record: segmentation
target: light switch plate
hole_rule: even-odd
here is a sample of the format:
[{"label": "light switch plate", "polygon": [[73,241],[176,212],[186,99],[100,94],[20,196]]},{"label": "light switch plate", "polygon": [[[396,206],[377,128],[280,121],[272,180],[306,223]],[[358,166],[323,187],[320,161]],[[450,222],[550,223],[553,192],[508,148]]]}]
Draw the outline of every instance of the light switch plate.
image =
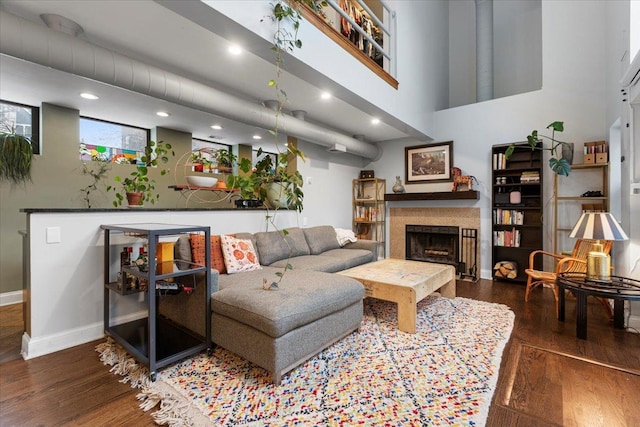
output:
[{"label": "light switch plate", "polygon": [[47,227],[46,230],[46,243],[60,243],[61,241],[61,231],[60,227]]}]

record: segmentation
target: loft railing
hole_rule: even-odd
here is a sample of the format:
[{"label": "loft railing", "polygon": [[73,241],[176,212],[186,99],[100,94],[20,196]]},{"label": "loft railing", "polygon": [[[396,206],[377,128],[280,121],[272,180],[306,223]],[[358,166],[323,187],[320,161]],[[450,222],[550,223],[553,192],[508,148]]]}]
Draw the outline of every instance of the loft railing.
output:
[{"label": "loft railing", "polygon": [[[383,16],[379,17],[364,0],[325,0],[328,5],[322,16],[308,8],[304,8],[303,14],[307,20],[365,64],[369,68],[394,87],[398,88],[398,83],[395,79],[396,69],[395,47],[396,43],[396,13],[387,4],[384,0],[378,0],[375,9]],[[348,12],[342,9],[341,5],[354,5],[372,21],[373,25],[382,36],[382,38],[374,38],[352,18]],[[340,22],[342,18],[350,24],[351,28],[357,32],[361,38],[371,44],[376,53],[375,59],[359,49],[351,40],[342,33]],[[331,14],[329,8],[336,12]]]}]

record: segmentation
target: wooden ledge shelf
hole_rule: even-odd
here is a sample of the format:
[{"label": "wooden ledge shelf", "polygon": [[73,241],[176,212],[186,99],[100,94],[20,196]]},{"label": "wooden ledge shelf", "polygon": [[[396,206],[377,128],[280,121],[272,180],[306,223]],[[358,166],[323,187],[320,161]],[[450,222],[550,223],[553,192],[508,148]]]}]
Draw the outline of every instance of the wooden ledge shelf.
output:
[{"label": "wooden ledge shelf", "polygon": [[472,191],[444,192],[433,192],[411,193],[387,193],[383,196],[385,201],[408,201],[431,200],[479,200],[479,192],[474,190]]}]

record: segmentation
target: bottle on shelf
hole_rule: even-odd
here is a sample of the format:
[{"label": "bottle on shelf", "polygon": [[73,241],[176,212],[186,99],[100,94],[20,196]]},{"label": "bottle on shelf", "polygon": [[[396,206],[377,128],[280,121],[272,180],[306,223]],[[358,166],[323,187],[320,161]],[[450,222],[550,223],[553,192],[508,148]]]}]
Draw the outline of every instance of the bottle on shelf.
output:
[{"label": "bottle on shelf", "polygon": [[[140,271],[144,272],[148,271],[148,256],[147,252],[146,245],[139,248],[139,254],[135,262],[135,264]],[[137,279],[136,288],[142,291],[146,290],[148,287],[148,282],[146,279],[138,277]]]}]

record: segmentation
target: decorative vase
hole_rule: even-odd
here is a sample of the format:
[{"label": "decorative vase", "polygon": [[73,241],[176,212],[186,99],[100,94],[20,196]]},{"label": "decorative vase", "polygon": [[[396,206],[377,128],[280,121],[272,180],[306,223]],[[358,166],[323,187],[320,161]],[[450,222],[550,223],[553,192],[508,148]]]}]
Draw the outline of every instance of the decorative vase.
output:
[{"label": "decorative vase", "polygon": [[400,176],[396,176],[396,180],[394,186],[393,184],[392,191],[395,193],[404,193],[405,191],[405,189],[400,178]]},{"label": "decorative vase", "polygon": [[141,206],[142,204],[143,193],[138,192],[135,192],[131,193],[126,193],[127,200],[129,206]]},{"label": "decorative vase", "polygon": [[573,160],[574,150],[574,143],[562,143],[561,150],[561,157],[567,160],[567,162],[571,165]]}]

